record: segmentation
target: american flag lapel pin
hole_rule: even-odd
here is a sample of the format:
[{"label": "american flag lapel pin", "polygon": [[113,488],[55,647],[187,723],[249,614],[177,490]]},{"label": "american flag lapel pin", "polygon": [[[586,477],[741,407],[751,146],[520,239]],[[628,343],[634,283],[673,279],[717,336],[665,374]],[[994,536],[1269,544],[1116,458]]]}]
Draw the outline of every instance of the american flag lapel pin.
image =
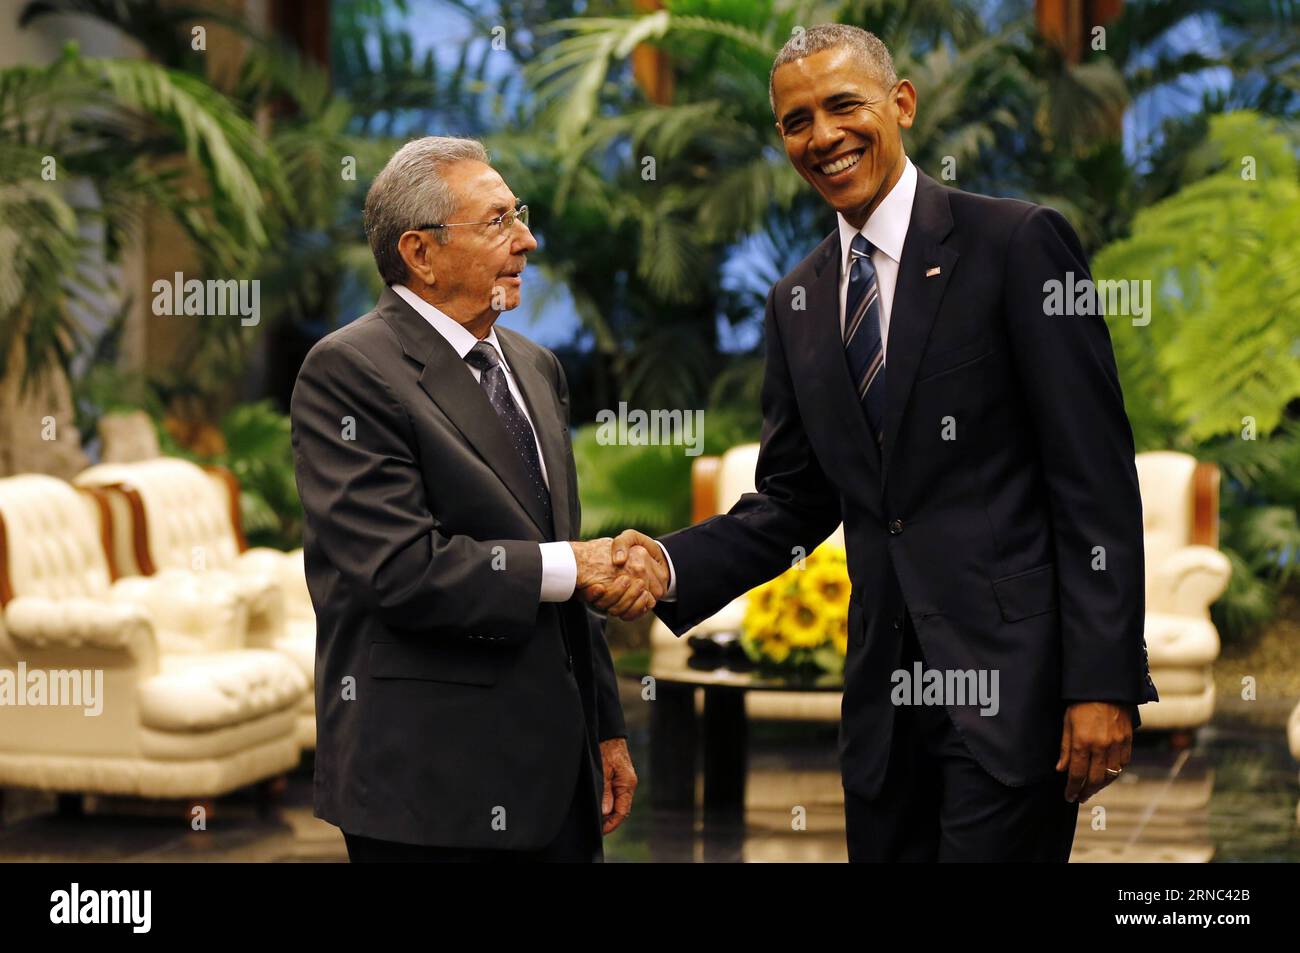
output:
[{"label": "american flag lapel pin", "polygon": [[929,278],[934,277],[940,275],[941,270],[941,266],[931,266],[926,272],[925,277]]}]

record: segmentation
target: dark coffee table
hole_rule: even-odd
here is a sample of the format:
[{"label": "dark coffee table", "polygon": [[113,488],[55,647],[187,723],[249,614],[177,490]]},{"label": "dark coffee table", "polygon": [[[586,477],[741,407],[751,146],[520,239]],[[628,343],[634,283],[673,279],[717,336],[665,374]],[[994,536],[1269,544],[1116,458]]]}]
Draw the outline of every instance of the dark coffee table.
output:
[{"label": "dark coffee table", "polygon": [[740,671],[692,658],[689,646],[683,641],[669,648],[654,648],[648,671],[638,672],[624,671],[624,675],[641,683],[646,674],[653,677],[655,693],[651,706],[651,750],[652,804],[657,807],[687,808],[695,805],[696,755],[700,730],[695,705],[695,692],[702,688],[704,695],[703,717],[704,805],[706,814],[729,816],[743,814],[747,767],[748,727],[745,711],[745,693],[754,691],[841,692],[844,684],[839,676],[822,676],[812,679],[773,676],[755,671]]}]

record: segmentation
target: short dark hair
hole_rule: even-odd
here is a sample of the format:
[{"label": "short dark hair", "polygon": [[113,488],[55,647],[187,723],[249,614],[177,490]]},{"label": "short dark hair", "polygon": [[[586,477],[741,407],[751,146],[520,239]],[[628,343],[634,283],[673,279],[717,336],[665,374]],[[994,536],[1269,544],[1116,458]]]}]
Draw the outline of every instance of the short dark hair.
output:
[{"label": "short dark hair", "polygon": [[777,54],[769,75],[769,102],[775,115],[773,81],[776,70],[782,65],[828,49],[841,48],[851,49],[858,61],[886,86],[892,88],[898,80],[891,54],[888,49],[876,35],[859,27],[834,23],[815,25],[807,30],[797,29]]}]

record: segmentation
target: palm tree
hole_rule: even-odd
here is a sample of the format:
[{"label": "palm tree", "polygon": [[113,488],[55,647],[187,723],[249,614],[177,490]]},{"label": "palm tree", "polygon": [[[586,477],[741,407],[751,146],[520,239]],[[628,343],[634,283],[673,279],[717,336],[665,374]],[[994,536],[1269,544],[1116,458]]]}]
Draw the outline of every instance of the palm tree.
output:
[{"label": "palm tree", "polygon": [[[1295,109],[1295,40],[1293,3],[1131,1],[1109,31],[1107,47],[1073,64],[1034,32],[1026,3],[996,26],[983,18],[984,3],[889,0],[788,4],[766,0],[737,4],[676,0],[663,9],[626,15],[590,15],[557,21],[536,32],[552,39],[528,65],[526,74],[536,97],[528,132],[503,135],[507,154],[520,154],[513,174],[525,183],[544,237],[543,268],[567,285],[604,361],[609,393],[649,401],[697,400],[726,363],[717,353],[717,320],[752,318],[760,262],[730,285],[719,277],[738,249],[781,245],[810,248],[830,224],[781,154],[767,100],[767,76],[774,53],[797,26],[830,20],[861,25],[880,35],[920,92],[919,122],[904,135],[908,154],[937,178],[952,168],[958,187],[1050,203],[1069,216],[1090,249],[1126,233],[1134,209],[1171,186],[1155,169],[1144,177],[1126,158],[1119,119],[1135,96],[1171,89],[1207,67],[1223,67],[1277,110]],[[1187,52],[1174,41],[1191,14],[1212,20],[1223,42],[1220,52]],[[649,46],[657,52],[655,67],[671,74],[648,87],[635,57]],[[764,232],[787,232],[791,221],[810,226],[802,238]],[[645,177],[645,158],[654,159],[655,178]]]},{"label": "palm tree", "polygon": [[[77,15],[95,20],[139,44],[154,61],[174,67],[171,72],[237,117],[246,129],[258,128],[256,147],[262,161],[257,180],[262,194],[256,217],[264,239],[238,242],[239,261],[213,258],[205,241],[192,243],[207,273],[255,275],[262,284],[262,319],[256,328],[242,328],[227,322],[199,323],[170,367],[147,369],[147,390],[166,408],[186,404],[186,413],[215,421],[233,396],[231,387],[246,376],[252,349],[265,334],[280,335],[284,325],[310,328],[301,335],[314,340],[333,321],[342,287],[370,275],[369,252],[357,226],[361,189],[384,159],[386,144],[357,123],[357,113],[347,100],[334,94],[326,71],[274,37],[262,35],[246,22],[210,4],[174,6],[153,0],[40,0],[27,5],[20,21],[25,24],[50,14]],[[206,75],[207,61],[192,51],[190,31],[196,20],[220,24],[234,31],[246,45],[239,72],[223,91],[215,90]],[[82,390],[99,392],[134,384],[101,367]],[[393,4],[366,0],[348,6],[352,19],[377,18]],[[275,378],[275,361],[271,383],[284,403],[293,376]],[[115,359],[113,334],[96,348],[104,361]],[[407,85],[410,96],[419,95],[418,77]],[[353,163],[346,175],[341,161]]]},{"label": "palm tree", "polygon": [[65,380],[87,335],[86,314],[107,318],[125,302],[96,281],[119,261],[121,250],[136,231],[146,209],[158,210],[172,219],[212,266],[237,273],[268,240],[263,220],[267,194],[281,188],[281,179],[248,121],[221,96],[190,75],[143,61],[83,58],[72,45],[48,67],[17,66],[0,71],[0,251],[0,368],[21,387],[9,400],[30,399],[39,387]]},{"label": "palm tree", "polygon": [[[719,350],[718,321],[753,321],[757,278],[765,269],[751,252],[776,243],[808,251],[825,232],[831,219],[786,161],[775,134],[768,96],[768,75],[774,54],[799,25],[832,19],[874,26],[896,52],[901,69],[917,77],[934,102],[930,115],[908,135],[907,149],[924,166],[952,154],[972,181],[994,168],[984,157],[987,145],[1017,117],[997,104],[1004,88],[1023,80],[1007,50],[1015,43],[1014,32],[991,32],[982,25],[973,3],[868,3],[791,5],[762,0],[741,5],[682,0],[647,15],[570,18],[549,24],[540,32],[560,38],[544,48],[525,73],[536,97],[529,131],[506,136],[507,154],[517,156],[510,171],[537,209],[543,243],[541,263],[554,280],[565,282],[603,360],[607,401],[617,396],[656,406],[698,405],[730,362]],[[662,52],[671,69],[670,102],[655,102],[635,80],[634,54],[648,45]],[[750,268],[725,276],[740,247]],[[797,237],[786,234],[791,221],[806,227]]]}]

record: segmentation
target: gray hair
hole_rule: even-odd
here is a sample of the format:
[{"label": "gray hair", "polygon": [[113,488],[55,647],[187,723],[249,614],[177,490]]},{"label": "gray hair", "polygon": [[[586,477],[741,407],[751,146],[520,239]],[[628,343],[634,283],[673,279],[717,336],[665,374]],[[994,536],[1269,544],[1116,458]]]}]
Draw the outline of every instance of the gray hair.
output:
[{"label": "gray hair", "polygon": [[[455,162],[470,159],[488,164],[489,158],[484,146],[474,139],[429,136],[408,142],[393,155],[375,179],[367,193],[363,213],[363,225],[380,275],[387,285],[399,284],[408,279],[407,268],[398,250],[398,241],[403,233],[419,225],[444,222],[455,210],[458,200],[441,175],[442,166]],[[435,240],[444,245],[449,239],[445,230],[434,230]]]},{"label": "gray hair", "polygon": [[816,25],[794,33],[777,54],[769,75],[769,101],[775,115],[773,80],[777,68],[815,53],[834,48],[848,48],[862,67],[890,89],[898,80],[890,51],[877,36],[859,27],[834,23]]}]

